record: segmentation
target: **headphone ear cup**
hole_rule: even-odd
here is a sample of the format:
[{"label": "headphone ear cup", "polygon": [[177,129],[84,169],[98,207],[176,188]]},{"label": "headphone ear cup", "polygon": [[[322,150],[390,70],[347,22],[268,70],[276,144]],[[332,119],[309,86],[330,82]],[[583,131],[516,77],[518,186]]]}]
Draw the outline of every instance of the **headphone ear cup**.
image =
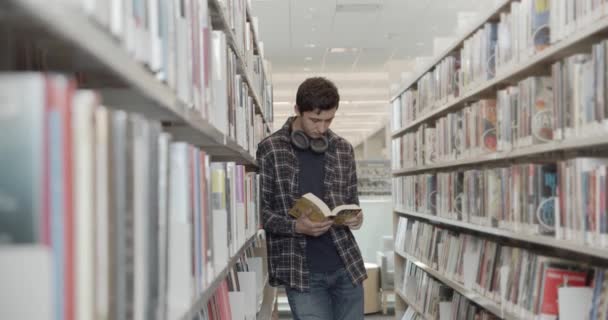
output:
[{"label": "headphone ear cup", "polygon": [[301,150],[307,150],[310,146],[310,140],[306,134],[303,131],[299,130],[293,130],[291,134],[291,141],[293,145],[297,148]]},{"label": "headphone ear cup", "polygon": [[329,143],[327,137],[323,136],[320,138],[311,140],[310,143],[310,148],[313,152],[318,153],[322,153],[326,152],[329,146]]}]

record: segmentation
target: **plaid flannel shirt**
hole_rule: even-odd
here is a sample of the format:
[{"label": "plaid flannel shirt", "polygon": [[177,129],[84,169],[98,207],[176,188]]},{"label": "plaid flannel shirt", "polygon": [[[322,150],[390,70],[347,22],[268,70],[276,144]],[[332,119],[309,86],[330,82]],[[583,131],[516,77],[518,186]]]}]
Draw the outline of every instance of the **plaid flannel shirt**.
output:
[{"label": "plaid flannel shirt", "polygon": [[[294,118],[289,118],[282,128],[260,142],[257,152],[257,159],[259,167],[261,191],[261,206],[263,227],[267,234],[267,243],[270,284],[274,286],[283,285],[301,291],[309,291],[309,272],[306,257],[306,237],[295,232],[296,219],[289,215],[288,211],[301,196],[299,189],[299,169],[298,160],[290,140],[291,124]],[[329,147],[325,154],[325,176],[324,181],[325,193],[324,200],[331,210],[341,204],[359,204],[358,198],[356,168],[353,146],[348,142],[328,129]],[[332,226],[329,231],[345,268],[354,284],[361,283],[367,276],[360,250],[349,228]]]}]

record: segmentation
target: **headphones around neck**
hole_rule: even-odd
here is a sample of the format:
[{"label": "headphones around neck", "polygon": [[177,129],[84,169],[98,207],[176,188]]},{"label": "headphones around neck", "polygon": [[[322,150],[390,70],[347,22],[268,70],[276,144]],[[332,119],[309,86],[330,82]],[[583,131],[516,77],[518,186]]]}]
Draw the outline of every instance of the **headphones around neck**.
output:
[{"label": "headphones around neck", "polygon": [[293,145],[297,148],[301,150],[307,150],[309,149],[316,153],[321,154],[326,152],[329,146],[328,138],[324,135],[317,139],[311,139],[304,131],[300,130],[293,130],[291,133],[291,141]]}]

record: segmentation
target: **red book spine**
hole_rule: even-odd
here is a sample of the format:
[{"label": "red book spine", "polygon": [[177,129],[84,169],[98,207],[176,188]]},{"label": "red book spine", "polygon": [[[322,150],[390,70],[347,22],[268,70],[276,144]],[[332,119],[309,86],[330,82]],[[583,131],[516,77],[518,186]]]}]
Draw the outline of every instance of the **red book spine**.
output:
[{"label": "red book spine", "polygon": [[75,82],[67,80],[64,78],[58,78],[65,86],[59,88],[59,106],[63,123],[62,136],[64,147],[64,162],[63,166],[64,182],[65,183],[63,193],[65,213],[64,212],[65,222],[64,235],[65,253],[65,320],[75,320],[75,308],[76,304],[75,289],[75,229],[74,208],[73,185],[74,174],[73,159],[73,150],[71,126],[72,120],[72,106],[71,102],[76,88]]},{"label": "red book spine", "polygon": [[221,285],[221,289],[222,305],[223,314],[221,319],[232,319],[232,318],[229,299],[229,293],[228,286],[226,280],[224,280]]},{"label": "red book spine", "polygon": [[[580,287],[585,286],[586,273],[581,271],[572,271],[554,268],[547,268],[545,274],[542,302],[541,313],[549,315],[558,315],[558,289],[565,286],[572,287]],[[567,278],[567,284],[565,282]]]}]

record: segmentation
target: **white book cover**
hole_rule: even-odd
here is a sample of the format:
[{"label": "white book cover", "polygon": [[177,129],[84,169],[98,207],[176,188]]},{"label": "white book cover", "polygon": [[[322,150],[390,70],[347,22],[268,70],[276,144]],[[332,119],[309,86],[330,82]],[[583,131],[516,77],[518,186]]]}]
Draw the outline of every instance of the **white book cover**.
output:
[{"label": "white book cover", "polygon": [[199,67],[201,86],[200,90],[201,102],[201,110],[203,118],[207,119],[211,119],[209,115],[210,109],[213,109],[211,94],[211,64],[210,60],[211,48],[211,31],[210,18],[208,8],[208,2],[205,0],[195,0],[198,1],[199,36],[200,50]]},{"label": "white book cover", "polygon": [[94,221],[96,230],[95,235],[95,252],[96,254],[95,265],[96,311],[95,315],[97,319],[109,319],[109,299],[110,267],[109,263],[110,255],[110,250],[109,246],[110,240],[110,211],[109,207],[110,201],[110,184],[109,180],[110,172],[110,163],[109,159],[110,155],[109,147],[110,135],[109,128],[110,124],[109,111],[103,107],[96,108],[95,121],[95,127],[96,131],[95,138],[95,171],[95,219]]},{"label": "white book cover", "polygon": [[257,276],[256,279],[256,288],[257,290],[255,294],[259,303],[263,298],[263,293],[265,284],[264,282],[267,275],[266,271],[264,270],[263,257],[250,257],[247,262],[250,271],[255,272]]},{"label": "white book cover", "polygon": [[169,225],[169,281],[168,285],[169,311],[169,319],[180,319],[192,304],[194,293],[194,280],[191,270],[192,262],[192,227],[189,219],[191,207],[190,202],[189,182],[190,174],[188,156],[188,150],[189,146],[185,143],[173,143],[170,148],[170,170]]},{"label": "white book cover", "polygon": [[26,319],[47,320],[58,319],[61,311],[57,310],[53,305],[55,291],[53,287],[52,253],[50,248],[40,245],[23,245],[19,246],[0,246],[0,284],[0,319]]},{"label": "white book cover", "polygon": [[166,35],[163,46],[165,51],[166,59],[164,60],[166,76],[166,82],[168,83],[169,87],[175,90],[177,89],[177,80],[176,76],[177,62],[177,24],[176,26],[177,20],[176,12],[178,9],[178,0],[162,1],[166,6],[167,13],[166,14]]},{"label": "white book cover", "polygon": [[[229,257],[229,251],[227,237],[225,232],[213,232],[213,246],[214,264],[214,268],[215,272],[220,272],[227,265]],[[228,214],[226,209],[214,209],[212,212],[213,230],[228,230],[227,215]]]},{"label": "white book cover", "polygon": [[110,27],[111,11],[111,2],[107,0],[84,0],[87,1],[93,1],[95,2],[94,7],[94,15],[97,21],[103,26],[107,28]]},{"label": "white book cover", "polygon": [[177,55],[176,62],[177,67],[176,72],[177,85],[176,83],[177,94],[182,101],[188,105],[192,104],[192,101],[189,88],[191,87],[190,74],[189,69],[191,65],[190,61],[189,42],[189,37],[190,33],[188,29],[188,22],[186,18],[186,10],[184,0],[177,0],[177,5],[175,9],[176,23],[176,53]]},{"label": "white book cover", "polygon": [[110,29],[113,34],[117,37],[122,39],[123,37],[125,19],[126,17],[124,12],[125,10],[125,1],[119,0],[110,0]]},{"label": "white book cover", "polygon": [[167,301],[168,277],[169,231],[170,226],[169,217],[169,175],[170,171],[169,164],[169,150],[171,142],[171,136],[166,133],[161,133],[158,139],[159,172],[158,187],[159,191],[158,204],[159,208],[158,223],[158,246],[159,250],[158,254],[159,274],[158,284],[159,292],[159,296],[157,308],[158,319],[167,319]]},{"label": "white book cover", "polygon": [[257,296],[258,286],[257,284],[258,278],[262,276],[260,273],[259,277],[256,272],[238,272],[238,278],[241,292],[243,292],[245,297],[242,305],[243,313],[247,319],[255,319],[257,312]]},{"label": "white book cover", "polygon": [[246,317],[245,310],[243,307],[246,301],[246,297],[244,292],[228,292],[229,300],[229,305],[231,312],[232,320],[249,320]]},{"label": "white book cover", "polygon": [[213,108],[210,109],[211,116],[215,125],[224,135],[228,135],[228,100],[227,77],[227,46],[225,33],[221,31],[212,31],[211,38],[212,38],[211,61],[211,75],[213,95]]},{"label": "white book cover", "polygon": [[74,191],[75,225],[76,237],[75,241],[76,247],[76,295],[78,299],[76,306],[76,318],[81,319],[93,319],[95,299],[93,287],[95,288],[95,224],[95,197],[96,193],[95,186],[95,110],[99,103],[97,95],[92,91],[85,90],[76,92],[73,100],[72,135],[74,150]]},{"label": "white book cover", "polygon": [[134,16],[134,10],[135,10],[133,1],[125,1],[123,9],[123,27],[124,25],[122,32],[124,45],[127,50],[130,54],[135,55],[136,53],[136,48],[138,44],[137,39],[137,29]]},{"label": "white book cover", "polygon": [[85,13],[89,15],[93,15],[95,13],[96,1],[94,0],[81,0],[81,6]]},{"label": "white book cover", "polygon": [[149,248],[150,244],[148,240],[149,226],[149,217],[155,215],[150,212],[149,202],[153,199],[149,199],[150,194],[149,189],[154,184],[150,179],[150,166],[140,164],[149,164],[151,160],[150,156],[149,143],[151,131],[150,125],[143,117],[134,115],[133,114],[134,122],[133,132],[134,130],[133,158],[134,166],[133,179],[134,187],[133,191],[134,203],[134,311],[134,320],[143,320],[147,319],[147,315],[148,297],[150,289],[150,284],[148,280],[149,266]]},{"label": "white book cover", "polygon": [[150,26],[150,22],[148,12],[149,9],[146,2],[152,1],[150,0],[135,0],[134,15],[133,19],[135,28],[135,42],[136,44],[134,54],[135,52],[135,59],[149,66],[151,61],[151,49],[152,51],[151,43]]},{"label": "white book cover", "polygon": [[[163,65],[163,40],[161,37],[161,19],[165,18],[161,16],[161,3],[165,2],[165,0],[148,0],[148,18],[150,42],[150,55],[149,59],[150,63],[150,69],[154,72],[160,72]],[[162,12],[164,15],[166,12]]]}]

